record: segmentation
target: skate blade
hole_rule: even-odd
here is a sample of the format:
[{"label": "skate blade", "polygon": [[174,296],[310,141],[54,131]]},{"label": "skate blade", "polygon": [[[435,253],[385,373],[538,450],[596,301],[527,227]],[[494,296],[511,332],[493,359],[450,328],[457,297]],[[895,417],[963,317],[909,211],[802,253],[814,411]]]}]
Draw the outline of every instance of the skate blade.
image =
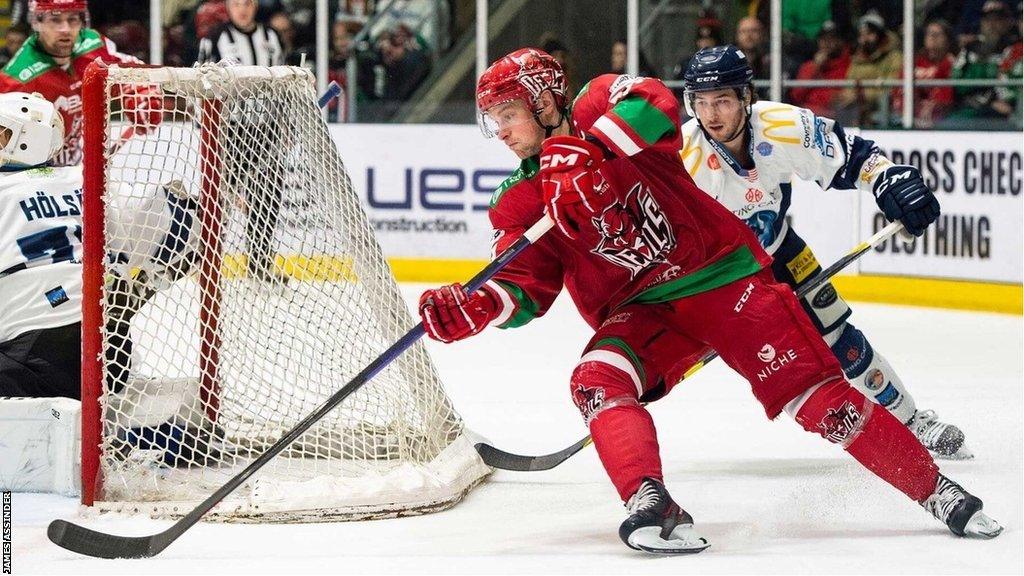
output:
[{"label": "skate blade", "polygon": [[672,534],[673,538],[663,539],[660,535],[661,531],[660,527],[651,526],[637,529],[629,536],[629,545],[635,549],[654,554],[693,554],[701,552],[711,546],[706,539],[698,536],[692,527],[677,526]]},{"label": "skate blade", "polygon": [[983,511],[980,510],[974,513],[964,528],[964,536],[969,538],[984,539],[991,539],[996,537],[1003,531],[1003,527],[993,519],[987,516]]}]

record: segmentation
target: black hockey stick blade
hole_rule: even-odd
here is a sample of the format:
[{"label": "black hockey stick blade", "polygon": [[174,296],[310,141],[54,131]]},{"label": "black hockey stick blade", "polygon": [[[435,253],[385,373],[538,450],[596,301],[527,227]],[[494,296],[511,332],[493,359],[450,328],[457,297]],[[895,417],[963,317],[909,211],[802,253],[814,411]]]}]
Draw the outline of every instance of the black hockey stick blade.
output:
[{"label": "black hockey stick blade", "polygon": [[484,462],[491,467],[505,470],[518,471],[541,471],[554,468],[584,448],[592,442],[589,435],[574,444],[560,451],[542,456],[527,456],[514,454],[506,452],[485,443],[478,443],[474,446]]},{"label": "black hockey stick blade", "polygon": [[91,530],[58,518],[50,523],[47,533],[50,540],[65,549],[88,556],[111,559],[118,558],[145,558],[154,556],[168,546],[174,539],[164,532],[149,536],[135,537],[117,536]]}]

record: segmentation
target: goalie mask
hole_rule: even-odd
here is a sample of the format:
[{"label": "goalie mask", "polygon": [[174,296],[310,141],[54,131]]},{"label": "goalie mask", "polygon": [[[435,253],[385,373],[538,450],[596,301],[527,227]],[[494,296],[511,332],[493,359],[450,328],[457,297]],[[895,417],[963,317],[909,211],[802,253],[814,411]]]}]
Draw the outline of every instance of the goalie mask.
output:
[{"label": "goalie mask", "polygon": [[[488,115],[487,111],[497,105],[518,100],[524,101],[532,112],[534,119],[549,135],[565,119],[568,100],[565,76],[560,65],[552,56],[538,49],[524,48],[511,53],[493,63],[481,76],[477,85],[476,95],[478,114],[478,122],[485,137],[490,138],[496,136],[500,128],[497,121]],[[540,95],[546,91],[550,91],[560,112],[559,123],[553,126],[544,125],[539,118],[541,112]]]},{"label": "goalie mask", "polygon": [[25,168],[44,164],[54,157],[61,149],[64,137],[64,125],[62,117],[53,104],[36,93],[13,92],[0,95],[0,141],[3,145],[0,151],[0,166],[7,168]]}]

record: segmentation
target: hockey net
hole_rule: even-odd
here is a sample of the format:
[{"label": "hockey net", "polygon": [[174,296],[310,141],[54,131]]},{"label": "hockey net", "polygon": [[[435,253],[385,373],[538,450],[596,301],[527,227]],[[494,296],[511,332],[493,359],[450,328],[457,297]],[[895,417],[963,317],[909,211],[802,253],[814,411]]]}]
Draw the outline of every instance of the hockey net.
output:
[{"label": "hockey net", "polygon": [[[83,337],[83,502],[96,508],[174,517],[188,511],[295,426],[415,324],[370,228],[318,108],[311,74],[300,68],[209,65],[190,69],[93,65],[87,73],[83,90],[85,117],[85,206]],[[477,456],[422,344],[416,344],[340,405],[211,512],[211,518],[234,521],[314,521],[394,516],[434,511],[454,504],[489,471]]]}]

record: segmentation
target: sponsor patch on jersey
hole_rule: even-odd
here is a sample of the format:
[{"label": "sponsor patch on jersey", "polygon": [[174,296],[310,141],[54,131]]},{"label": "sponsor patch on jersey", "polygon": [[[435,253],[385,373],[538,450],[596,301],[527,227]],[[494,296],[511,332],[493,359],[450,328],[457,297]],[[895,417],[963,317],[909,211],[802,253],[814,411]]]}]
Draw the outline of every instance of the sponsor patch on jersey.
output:
[{"label": "sponsor patch on jersey", "polygon": [[812,301],[813,308],[823,309],[828,307],[835,303],[838,297],[838,295],[834,287],[830,283],[824,285],[816,294]]},{"label": "sponsor patch on jersey", "polygon": [[815,118],[814,137],[815,145],[821,154],[828,158],[833,158],[835,155],[835,148],[831,141],[827,138],[825,121],[820,118]]},{"label": "sponsor patch on jersey", "polygon": [[850,401],[846,401],[839,409],[834,409],[830,408],[827,413],[819,423],[818,426],[822,431],[822,436],[831,442],[836,443],[844,443],[858,429],[862,418],[860,413]]},{"label": "sponsor patch on jersey", "polygon": [[720,162],[716,154],[710,154],[707,160],[707,165],[710,170],[720,170],[721,166]]},{"label": "sponsor patch on jersey", "polygon": [[753,203],[760,202],[764,197],[764,193],[760,189],[754,188],[748,188],[745,194],[745,198],[747,202]]},{"label": "sponsor patch on jersey", "polygon": [[864,377],[864,383],[867,388],[874,391],[881,389],[884,384],[886,384],[885,378],[883,372],[879,369],[873,369]]},{"label": "sponsor patch on jersey", "polygon": [[773,150],[773,145],[768,142],[760,142],[756,148],[757,151],[761,156],[766,157],[772,154]]},{"label": "sponsor patch on jersey", "polygon": [[787,261],[786,266],[796,283],[801,283],[820,267],[815,257],[809,246],[805,246],[804,249],[788,262]]},{"label": "sponsor patch on jersey", "polygon": [[50,304],[54,308],[70,300],[62,286],[58,286],[44,293]]}]

